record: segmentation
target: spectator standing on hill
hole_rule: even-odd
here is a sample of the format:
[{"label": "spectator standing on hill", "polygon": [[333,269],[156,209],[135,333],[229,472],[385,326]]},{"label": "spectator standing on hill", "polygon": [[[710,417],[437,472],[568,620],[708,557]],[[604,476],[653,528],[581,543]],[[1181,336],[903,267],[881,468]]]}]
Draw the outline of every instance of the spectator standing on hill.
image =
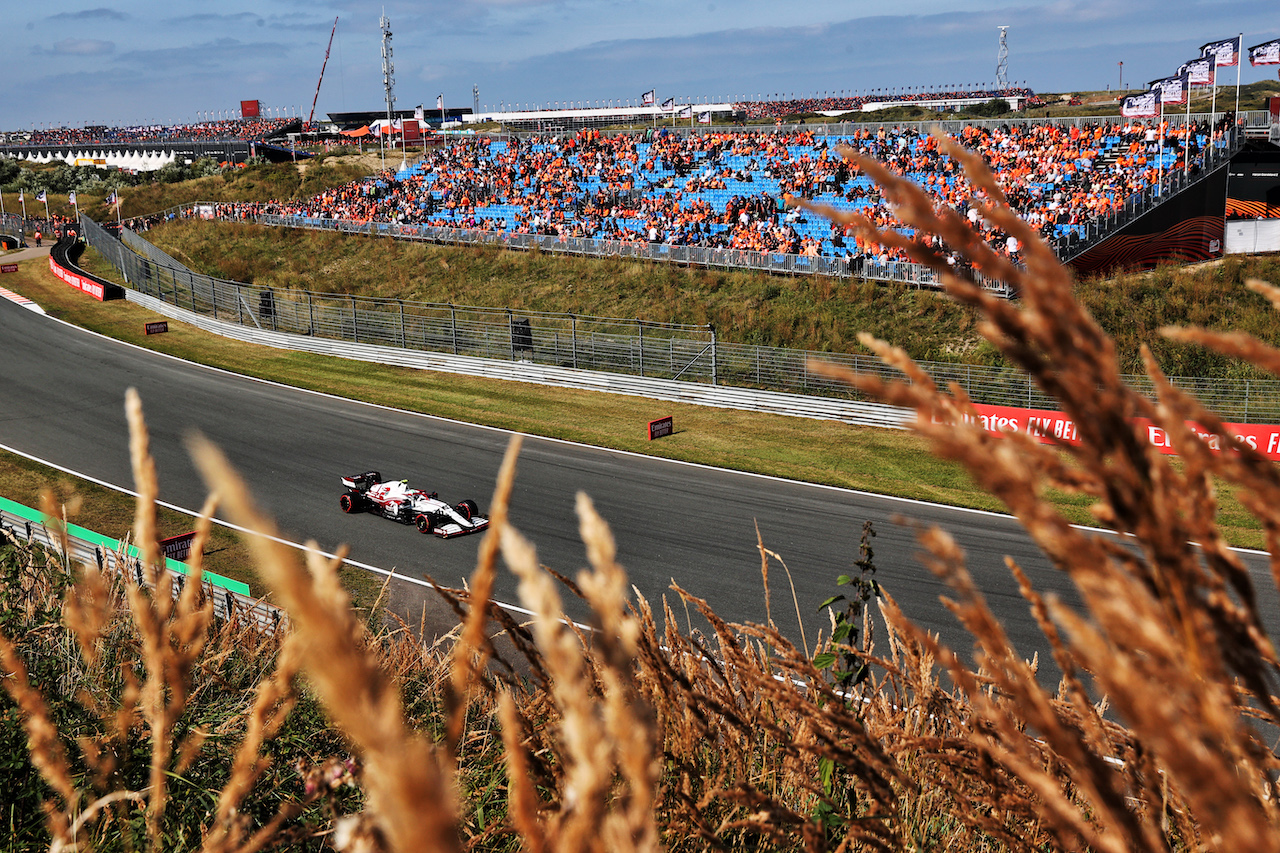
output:
[{"label": "spectator standing on hill", "polygon": [[35,247],[40,248],[42,244],[42,231],[38,228],[34,231]]}]

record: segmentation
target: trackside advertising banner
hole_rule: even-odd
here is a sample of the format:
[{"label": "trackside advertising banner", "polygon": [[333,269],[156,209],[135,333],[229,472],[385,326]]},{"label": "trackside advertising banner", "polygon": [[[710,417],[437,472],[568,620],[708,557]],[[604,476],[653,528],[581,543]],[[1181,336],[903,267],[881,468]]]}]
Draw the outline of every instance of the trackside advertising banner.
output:
[{"label": "trackside advertising banner", "polygon": [[84,292],[100,301],[104,300],[104,289],[102,285],[89,279],[68,271],[59,266],[50,255],[49,264],[51,272],[66,283]]},{"label": "trackside advertising banner", "polygon": [[[984,428],[991,433],[1016,431],[1029,434],[1048,444],[1059,440],[1072,445],[1079,442],[1075,423],[1062,412],[978,404],[974,406]],[[1280,425],[1238,424],[1227,423],[1226,428],[1272,461],[1280,461]],[[1135,423],[1142,425],[1151,444],[1168,456],[1175,454],[1171,441],[1163,429],[1144,419],[1137,419]],[[1217,436],[1210,436],[1196,424],[1188,421],[1188,426],[1208,442],[1212,449],[1219,450],[1220,441]]]}]

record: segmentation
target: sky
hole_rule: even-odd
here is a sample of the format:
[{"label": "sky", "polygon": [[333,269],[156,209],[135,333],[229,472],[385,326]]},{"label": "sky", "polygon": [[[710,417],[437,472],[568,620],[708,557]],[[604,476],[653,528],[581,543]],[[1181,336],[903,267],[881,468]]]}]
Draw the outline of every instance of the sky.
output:
[{"label": "sky", "polygon": [[[473,107],[473,86],[481,108],[635,101],[648,89],[683,103],[859,91],[873,88],[979,84],[995,81],[1000,26],[1008,26],[1008,81],[1046,93],[1138,87],[1173,73],[1206,42],[1244,34],[1245,47],[1280,37],[1280,4],[1273,0],[991,0],[870,2],[861,0],[388,0],[385,4],[343,0],[102,0],[7,3],[1,26],[7,56],[5,85],[0,88],[0,131],[62,126],[187,123],[211,114],[233,115],[242,100],[259,100],[269,115],[309,115],[335,18],[337,27],[314,113],[385,109],[379,17],[391,20],[396,109],[433,108],[440,94],[448,107]],[[1277,66],[1252,67],[1245,60],[1241,69],[1242,83],[1277,78]],[[1236,69],[1221,69],[1220,81],[1235,83]]]}]

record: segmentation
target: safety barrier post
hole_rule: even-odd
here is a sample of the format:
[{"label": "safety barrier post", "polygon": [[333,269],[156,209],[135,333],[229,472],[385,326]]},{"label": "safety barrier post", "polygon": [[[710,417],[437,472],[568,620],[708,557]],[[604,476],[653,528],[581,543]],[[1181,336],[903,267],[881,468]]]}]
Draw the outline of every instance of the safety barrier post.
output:
[{"label": "safety barrier post", "polygon": [[716,333],[713,324],[709,324],[712,338],[711,342],[712,364],[712,379],[711,383],[713,386],[718,384],[718,373],[716,340]]},{"label": "safety barrier post", "polygon": [[572,335],[572,364],[573,368],[577,369],[577,344],[576,321],[576,316],[570,314]]},{"label": "safety barrier post", "polygon": [[359,343],[357,310],[355,296],[351,295],[352,318],[353,338],[356,343]]},{"label": "safety barrier post", "polygon": [[454,306],[451,302],[449,305],[450,310],[451,330],[452,351],[454,355],[458,355],[457,331],[456,320],[456,311]]},{"label": "safety barrier post", "polygon": [[403,300],[397,300],[399,309],[400,331],[400,347],[403,349],[407,348],[406,341],[404,307]]}]

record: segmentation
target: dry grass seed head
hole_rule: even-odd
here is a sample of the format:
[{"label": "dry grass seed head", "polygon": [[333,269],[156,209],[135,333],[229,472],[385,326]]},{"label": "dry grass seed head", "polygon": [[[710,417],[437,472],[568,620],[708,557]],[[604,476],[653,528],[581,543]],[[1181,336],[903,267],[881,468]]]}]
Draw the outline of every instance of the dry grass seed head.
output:
[{"label": "dry grass seed head", "polygon": [[275,524],[255,506],[244,483],[216,448],[201,438],[191,440],[196,464],[235,522],[249,530],[247,540],[261,574],[281,604],[288,610],[302,653],[304,665],[328,713],[362,753],[365,766],[364,780],[371,809],[394,852],[460,849],[455,829],[457,811],[436,750],[407,729],[396,689],[361,639],[362,631],[337,578],[337,561],[326,561],[309,543],[307,569],[300,565],[293,550],[281,542]]},{"label": "dry grass seed head", "polygon": [[490,507],[490,527],[481,541],[475,570],[472,574],[469,591],[469,609],[453,652],[450,685],[445,702],[450,707],[447,728],[447,742],[454,751],[462,731],[469,693],[479,671],[484,668],[491,647],[486,638],[486,628],[489,622],[490,601],[496,573],[496,562],[499,549],[499,531],[506,523],[509,501],[515,478],[517,461],[522,443],[520,435],[513,435],[502,462]]}]

